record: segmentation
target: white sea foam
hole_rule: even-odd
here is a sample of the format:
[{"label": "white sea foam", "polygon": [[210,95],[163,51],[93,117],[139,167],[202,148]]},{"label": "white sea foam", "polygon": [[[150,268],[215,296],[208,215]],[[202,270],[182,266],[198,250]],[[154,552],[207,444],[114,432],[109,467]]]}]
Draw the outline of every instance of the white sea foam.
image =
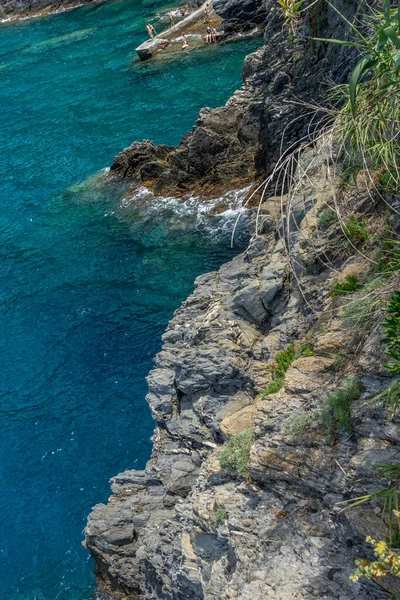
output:
[{"label": "white sea foam", "polygon": [[231,232],[239,212],[247,213],[243,206],[243,200],[247,195],[249,187],[232,191],[220,197],[210,200],[204,200],[195,195],[184,200],[174,197],[155,196],[150,190],[143,186],[136,190],[133,195],[122,198],[118,211],[119,218],[135,225],[139,223],[151,225],[155,223],[162,224],[169,233],[193,230],[201,231],[214,238]]}]

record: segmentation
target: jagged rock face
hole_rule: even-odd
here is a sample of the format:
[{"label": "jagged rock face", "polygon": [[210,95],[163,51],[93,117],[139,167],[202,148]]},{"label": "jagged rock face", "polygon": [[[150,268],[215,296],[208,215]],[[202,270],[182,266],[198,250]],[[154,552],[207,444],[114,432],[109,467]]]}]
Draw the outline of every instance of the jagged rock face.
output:
[{"label": "jagged rock face", "polygon": [[[323,149],[305,153],[300,167],[309,171],[301,187],[289,199],[268,200],[261,206],[260,227],[265,233],[253,238],[247,250],[221,269],[197,278],[195,291],[174,316],[163,338],[163,347],[148,378],[148,399],[156,424],[152,456],[144,471],[127,471],[110,480],[113,494],[108,504],[94,507],[85,532],[87,546],[95,557],[100,597],[117,599],[204,600],[281,600],[298,599],[383,600],[387,594],[370,582],[353,584],[349,579],[356,558],[369,556],[363,540],[367,532],[384,536],[383,525],[370,506],[342,514],[337,502],[374,490],[379,484],[371,470],[371,464],[389,462],[393,452],[388,440],[400,439],[399,424],[385,422],[380,408],[364,401],[382,390],[382,376],[376,368],[380,351],[375,329],[361,344],[352,331],[344,334],[341,319],[328,294],[331,272],[324,261],[329,260],[336,272],[365,271],[364,261],[355,255],[349,259],[342,251],[339,225],[323,235],[318,229],[316,216],[337,196],[341,181],[328,176],[330,153]],[[294,433],[296,419],[317,413],[338,382],[333,355],[337,347],[350,354],[358,353],[352,369],[364,380],[365,393],[354,406],[354,436],[331,448],[316,419],[305,431]],[[267,397],[260,394],[272,377],[266,366],[277,351],[312,328],[320,330],[319,318],[325,325],[312,356],[298,357],[286,372],[284,389]],[[248,465],[252,481],[238,480],[218,464],[219,446],[228,436],[252,427],[256,436]],[[301,287],[288,286],[289,269],[287,248],[276,232],[281,228],[280,202],[295,213],[286,235]],[[315,268],[321,249],[331,248]],[[216,517],[220,508],[224,517]]]},{"label": "jagged rock face", "polygon": [[62,8],[68,8],[77,5],[88,3],[95,0],[1,0],[0,5],[0,16],[6,17],[16,15],[25,15],[38,13],[43,10],[58,10]]},{"label": "jagged rock face", "polygon": [[246,30],[254,28],[263,28],[267,21],[268,12],[265,0],[213,0],[213,6],[218,15],[224,19],[224,30],[228,33]]},{"label": "jagged rock face", "polygon": [[[216,0],[215,8],[224,19],[224,28],[250,30],[256,25],[264,31],[264,45],[256,52],[245,59],[242,73],[244,84],[222,108],[201,110],[193,131],[184,136],[179,147],[171,149],[160,164],[154,165],[158,160],[156,156],[149,156],[149,167],[145,164],[142,172],[126,167],[130,160],[131,148],[123,151],[117,158],[113,166],[114,175],[128,176],[153,188],[156,193],[164,195],[197,193],[206,197],[215,197],[236,186],[243,186],[257,175],[261,176],[269,174],[282,153],[301,144],[307,135],[311,109],[306,104],[315,104],[324,100],[326,82],[329,78],[339,83],[347,78],[352,62],[352,51],[343,46],[314,41],[313,37],[330,38],[346,38],[350,33],[343,20],[324,2],[319,2],[307,12],[294,38],[284,23],[283,12],[275,0]],[[339,0],[335,6],[351,19],[357,7],[356,0]]]},{"label": "jagged rock face", "polygon": [[241,90],[236,92],[224,107],[214,109],[204,108],[199,114],[196,126],[191,134],[186,135],[179,148],[168,149],[157,147],[148,141],[140,143],[136,142],[117,156],[111,169],[112,174],[132,178],[152,188],[156,194],[167,195],[174,193],[178,195],[195,191],[196,185],[201,185],[202,194],[215,197],[225,189],[232,189],[236,181],[242,188],[254,175],[254,148],[258,141],[260,117],[257,105],[257,99],[260,95],[257,90]]}]

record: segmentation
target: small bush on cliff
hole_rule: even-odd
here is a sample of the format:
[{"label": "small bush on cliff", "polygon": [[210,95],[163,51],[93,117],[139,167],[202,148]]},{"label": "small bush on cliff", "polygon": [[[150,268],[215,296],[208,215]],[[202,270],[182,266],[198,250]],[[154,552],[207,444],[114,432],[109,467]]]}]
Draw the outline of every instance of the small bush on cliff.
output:
[{"label": "small bush on cliff", "polygon": [[221,451],[219,455],[218,459],[222,468],[226,469],[232,473],[236,477],[248,480],[250,476],[248,469],[249,460],[251,447],[255,439],[255,435],[253,431],[249,429],[233,435],[232,436]]},{"label": "small bush on cliff", "polygon": [[347,20],[330,1],[326,0],[330,7],[339,14],[356,36],[356,41],[349,42],[342,40],[321,40],[338,44],[357,47],[360,55],[359,60],[352,73],[348,84],[333,87],[331,95],[333,105],[337,107],[333,131],[336,143],[345,153],[350,164],[363,164],[366,169],[383,169],[387,178],[387,187],[398,190],[400,183],[400,139],[398,134],[400,121],[400,104],[398,100],[400,89],[400,9],[391,9],[391,0],[383,0],[380,8],[378,4],[370,8],[369,14],[364,14],[364,24],[368,30],[368,34],[363,32]]},{"label": "small bush on cliff", "polygon": [[385,541],[377,541],[373,536],[368,536],[366,539],[367,543],[372,544],[376,560],[371,562],[365,559],[361,559],[356,561],[357,568],[350,578],[352,581],[356,582],[363,577],[370,579],[380,579],[388,575],[392,575],[396,577],[400,577],[400,555],[392,550]]},{"label": "small bush on cliff", "polygon": [[382,329],[385,335],[382,341],[386,344],[387,348],[386,353],[393,361],[385,365],[392,374],[400,375],[400,291],[396,290],[392,296],[385,310],[388,315],[382,323]]},{"label": "small bush on cliff", "polygon": [[319,217],[319,225],[321,229],[327,229],[334,223],[338,221],[337,213],[332,209],[328,208],[328,209],[323,210]]},{"label": "small bush on cliff", "polygon": [[400,403],[400,291],[396,290],[393,294],[385,309],[388,314],[382,324],[382,329],[385,336],[382,341],[387,346],[386,354],[392,360],[385,365],[389,372],[396,376],[388,387],[380,394],[374,400],[384,400],[386,407],[390,412],[390,418],[393,419],[397,414]]},{"label": "small bush on cliff", "polygon": [[353,215],[349,217],[343,229],[345,234],[352,242],[357,243],[364,243],[368,241],[369,237],[367,227],[367,223],[366,219],[359,220]]},{"label": "small bush on cliff", "polygon": [[226,510],[221,506],[220,506],[216,509],[215,514],[215,521],[217,525],[221,525],[226,522],[228,518],[228,514]]},{"label": "small bush on cliff", "polygon": [[362,390],[361,385],[357,379],[351,378],[346,383],[345,387],[339,389],[330,396],[322,412],[321,416],[323,427],[328,438],[332,443],[341,434],[346,434],[351,437],[353,424],[351,411],[352,407],[352,403],[360,397]]},{"label": "small bush on cliff", "polygon": [[291,342],[286,348],[278,352],[274,357],[274,363],[267,365],[267,369],[272,373],[273,378],[263,393],[264,396],[278,392],[284,386],[284,377],[286,372],[296,356],[296,351],[294,342]]},{"label": "small bush on cliff", "polygon": [[363,287],[361,283],[359,283],[357,276],[353,275],[347,275],[345,278],[345,282],[341,283],[336,283],[328,294],[333,298],[357,291]]}]

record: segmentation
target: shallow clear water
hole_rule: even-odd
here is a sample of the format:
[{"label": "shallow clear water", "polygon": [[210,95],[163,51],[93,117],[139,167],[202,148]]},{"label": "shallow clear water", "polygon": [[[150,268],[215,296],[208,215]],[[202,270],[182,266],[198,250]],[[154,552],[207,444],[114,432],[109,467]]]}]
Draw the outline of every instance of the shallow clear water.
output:
[{"label": "shallow clear water", "polygon": [[239,83],[242,58],[254,48],[254,41],[197,51],[187,56],[145,64],[132,63],[135,48],[143,39],[144,20],[156,9],[143,2],[129,0],[88,7],[51,17],[0,27],[0,443],[0,599],[90,600],[93,588],[92,562],[80,544],[87,514],[95,502],[106,501],[109,494],[108,478],[126,468],[143,468],[151,450],[149,439],[153,426],[145,400],[145,380],[169,317],[191,290],[196,275],[215,268],[232,255],[228,243],[232,212],[213,218],[192,202],[182,206],[174,200],[143,205],[143,200],[122,198],[125,184],[108,182],[99,173],[120,149],[137,139],[150,138],[159,143],[175,144],[192,125],[200,107],[222,105]]}]

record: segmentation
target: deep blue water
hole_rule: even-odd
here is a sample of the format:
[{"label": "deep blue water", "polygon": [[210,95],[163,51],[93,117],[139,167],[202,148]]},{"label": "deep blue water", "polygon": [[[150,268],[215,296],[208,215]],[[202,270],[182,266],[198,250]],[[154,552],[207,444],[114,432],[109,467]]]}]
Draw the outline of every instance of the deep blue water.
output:
[{"label": "deep blue water", "polygon": [[93,588],[92,561],[80,544],[87,514],[96,502],[105,501],[109,494],[108,478],[126,468],[142,468],[149,455],[152,422],[145,400],[145,377],[160,346],[160,337],[173,312],[192,289],[195,276],[216,267],[232,255],[228,245],[230,222],[227,215],[213,218],[200,212],[195,203],[182,206],[172,200],[144,205],[137,200],[121,199],[127,186],[107,181],[98,172],[111,163],[115,154],[136,139],[148,138],[174,145],[193,124],[200,107],[222,105],[240,82],[241,60],[254,46],[254,42],[201,50],[177,59],[143,64],[132,63],[135,48],[143,39],[144,21],[156,10],[145,2],[127,0],[82,8],[69,13],[0,27],[0,522],[0,598],[10,600],[90,600]]}]

